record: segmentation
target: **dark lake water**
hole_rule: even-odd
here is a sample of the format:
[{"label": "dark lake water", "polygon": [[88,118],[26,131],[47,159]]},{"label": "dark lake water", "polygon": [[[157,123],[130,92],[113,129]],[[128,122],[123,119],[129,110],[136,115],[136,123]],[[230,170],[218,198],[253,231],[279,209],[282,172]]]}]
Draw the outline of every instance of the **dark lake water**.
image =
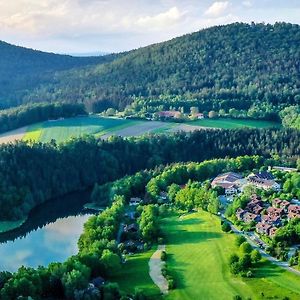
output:
[{"label": "dark lake water", "polygon": [[35,208],[30,214],[27,222],[17,229],[7,233],[0,234],[0,270],[15,271],[22,265],[29,267],[36,267],[40,265],[46,266],[52,262],[62,262],[72,255],[77,253],[77,241],[83,229],[83,225],[90,216],[92,212],[83,209],[83,205],[88,202],[90,193],[88,191],[74,194],[48,202]]}]

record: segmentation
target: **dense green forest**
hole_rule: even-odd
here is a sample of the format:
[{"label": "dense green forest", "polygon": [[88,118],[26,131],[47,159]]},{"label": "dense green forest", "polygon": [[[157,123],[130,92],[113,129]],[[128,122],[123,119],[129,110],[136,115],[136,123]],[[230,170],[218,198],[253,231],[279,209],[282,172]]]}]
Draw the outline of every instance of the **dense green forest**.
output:
[{"label": "dense green forest", "polygon": [[[37,87],[44,82],[48,82],[53,80],[53,72],[57,71],[68,70],[74,68],[98,64],[111,61],[114,59],[114,55],[99,57],[74,57],[66,55],[59,55],[51,53],[47,53],[43,52],[16,46],[0,41],[0,108],[6,108],[23,104],[25,95],[31,90]],[[38,100],[43,102],[43,97]],[[64,99],[56,99],[60,101]]]},{"label": "dense green forest", "polygon": [[144,169],[175,162],[186,161],[200,161],[211,158],[234,157],[241,155],[261,155],[278,159],[287,160],[294,165],[300,153],[299,131],[290,129],[284,130],[271,129],[261,130],[242,129],[238,130],[203,130],[189,134],[181,133],[171,136],[162,135],[149,137],[125,139],[114,137],[108,141],[97,140],[92,137],[71,140],[58,146],[55,142],[48,144],[37,143],[32,145],[22,142],[0,146],[0,220],[14,220],[24,218],[33,207],[47,200],[78,190],[93,186],[96,182],[103,184]]},{"label": "dense green forest", "polygon": [[0,110],[0,133],[1,133],[35,123],[48,120],[52,120],[60,118],[65,118],[72,117],[80,115],[87,115],[83,104],[61,103],[57,102],[55,103],[44,103],[28,104],[22,105],[17,107],[4,110]]},{"label": "dense green forest", "polygon": [[152,106],[164,105],[166,108],[184,106],[190,101],[192,106],[197,106],[200,110],[239,109],[248,109],[254,105],[267,112],[278,109],[282,105],[291,105],[300,102],[299,94],[300,30],[299,25],[280,23],[273,25],[236,23],[230,25],[214,27],[158,44],[132,51],[108,64],[56,74],[54,83],[45,84],[28,95],[25,99],[33,101],[62,99],[70,101],[85,101],[91,110],[98,111],[111,106],[121,109],[132,102],[133,96],[142,97]]},{"label": "dense green forest", "polygon": [[195,106],[201,111],[233,109],[251,111],[251,116],[272,118],[272,113],[278,112],[286,106],[299,104],[300,36],[300,26],[280,22],[274,25],[234,23],[230,25],[213,27],[168,41],[125,53],[97,58],[74,58],[66,56],[57,56],[15,47],[2,43],[0,47],[0,99],[2,107],[26,102],[57,101],[84,102],[90,111],[101,111],[110,107],[123,109],[135,99],[140,99],[139,103],[146,107],[155,108],[161,107],[165,109],[183,107],[188,111],[190,107]]},{"label": "dense green forest", "polygon": [[[260,167],[265,160],[261,157],[251,157],[247,156],[234,159],[223,159],[207,161],[200,163],[178,164],[156,170],[141,172],[121,179],[111,184],[111,195],[112,205],[100,214],[91,217],[84,226],[84,230],[78,241],[79,252],[62,263],[52,263],[47,267],[41,266],[36,269],[21,267],[16,273],[0,272],[0,293],[1,299],[7,300],[19,298],[24,300],[29,296],[39,299],[124,299],[117,284],[107,283],[94,289],[88,288],[88,283],[93,281],[98,275],[108,280],[121,269],[121,249],[118,245],[116,238],[125,209],[125,205],[128,201],[129,191],[142,191],[152,176],[159,175],[153,178],[156,182],[167,184],[171,174],[175,176],[175,182],[185,182],[186,178],[207,179],[213,174],[231,169],[242,171],[250,167]],[[160,209],[152,204],[140,208],[138,221],[143,239],[150,245],[159,238],[159,217],[165,215],[166,208]],[[146,299],[140,290],[136,290],[135,295],[126,295],[132,299]],[[154,183],[152,179],[151,186]]]}]

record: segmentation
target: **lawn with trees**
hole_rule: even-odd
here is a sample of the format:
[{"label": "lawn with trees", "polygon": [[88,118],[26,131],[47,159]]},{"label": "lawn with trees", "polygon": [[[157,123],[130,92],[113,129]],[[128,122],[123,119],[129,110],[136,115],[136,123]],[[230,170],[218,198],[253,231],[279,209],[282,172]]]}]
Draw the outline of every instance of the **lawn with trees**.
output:
[{"label": "lawn with trees", "polygon": [[282,300],[285,296],[289,299],[299,299],[300,295],[300,277],[275,266],[268,262],[262,261],[259,266],[253,270],[254,274],[254,278],[244,278],[237,276],[231,274],[228,262],[230,255],[236,251],[235,234],[225,233],[221,230],[220,219],[213,215],[203,211],[201,211],[180,217],[179,214],[175,214],[171,217],[165,218],[162,222],[162,228],[166,237],[167,247],[167,252],[169,257],[168,264],[168,268],[175,280],[176,289],[170,292],[168,299],[233,299],[236,295],[245,299],[249,298],[253,299],[270,298],[277,297]]}]

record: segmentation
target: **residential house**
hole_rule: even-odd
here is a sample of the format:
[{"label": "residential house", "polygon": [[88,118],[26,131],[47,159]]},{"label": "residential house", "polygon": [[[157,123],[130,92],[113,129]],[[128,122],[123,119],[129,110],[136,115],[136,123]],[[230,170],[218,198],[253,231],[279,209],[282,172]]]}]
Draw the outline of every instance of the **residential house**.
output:
[{"label": "residential house", "polygon": [[296,218],[300,218],[300,205],[290,205],[288,208],[288,219],[290,220]]},{"label": "residential house", "polygon": [[175,111],[171,110],[173,111],[162,111],[157,113],[158,116],[162,118],[180,118],[181,114],[179,111]]},{"label": "residential house", "polygon": [[266,214],[268,215],[262,215],[262,222],[270,225],[276,226],[278,226],[276,227],[281,226],[281,220],[280,216],[272,215]]},{"label": "residential house", "polygon": [[192,117],[196,117],[198,119],[204,119],[204,114],[202,113],[197,113],[192,115],[194,116]]},{"label": "residential house", "polygon": [[246,212],[246,211],[241,208],[238,208],[236,212],[236,216],[238,220],[242,221],[243,219],[243,217]]},{"label": "residential house", "polygon": [[245,223],[258,222],[261,220],[261,216],[259,215],[248,212],[246,212],[243,217],[243,220]]},{"label": "residential house", "polygon": [[272,227],[273,226],[267,223],[260,222],[256,224],[256,229],[257,233],[265,235],[269,235],[270,231]]},{"label": "residential house", "polygon": [[292,168],[279,166],[276,166],[272,167],[272,169],[284,172],[297,172],[297,168]]},{"label": "residential house", "polygon": [[255,187],[266,190],[272,190],[279,191],[280,189],[280,183],[279,185],[276,181],[267,179],[263,179],[254,175],[250,175],[247,179],[248,183],[255,186]]},{"label": "residential house", "polygon": [[142,203],[142,202],[141,198],[131,198],[129,202],[129,205],[132,206],[136,206]]}]

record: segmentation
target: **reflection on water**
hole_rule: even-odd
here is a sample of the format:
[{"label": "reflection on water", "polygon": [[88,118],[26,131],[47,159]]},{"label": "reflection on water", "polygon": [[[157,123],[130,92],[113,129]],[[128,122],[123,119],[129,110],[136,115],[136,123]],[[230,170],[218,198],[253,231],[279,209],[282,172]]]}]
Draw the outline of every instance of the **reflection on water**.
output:
[{"label": "reflection on water", "polygon": [[29,267],[36,267],[40,265],[46,266],[52,262],[62,262],[70,256],[77,253],[77,241],[83,229],[83,225],[91,214],[83,210],[83,206],[89,199],[89,191],[71,195],[58,199],[50,201],[34,209],[30,214],[27,222],[23,224],[20,228],[7,233],[0,234],[0,270],[15,271],[22,265]]},{"label": "reflection on water", "polygon": [[83,225],[90,215],[75,216],[73,216],[61,219],[42,228],[32,232],[24,238],[20,238],[0,245],[0,265],[1,270],[16,271],[21,266],[36,267],[43,264],[45,266],[52,262],[62,262],[70,256],[77,253],[77,241],[83,229]]}]

